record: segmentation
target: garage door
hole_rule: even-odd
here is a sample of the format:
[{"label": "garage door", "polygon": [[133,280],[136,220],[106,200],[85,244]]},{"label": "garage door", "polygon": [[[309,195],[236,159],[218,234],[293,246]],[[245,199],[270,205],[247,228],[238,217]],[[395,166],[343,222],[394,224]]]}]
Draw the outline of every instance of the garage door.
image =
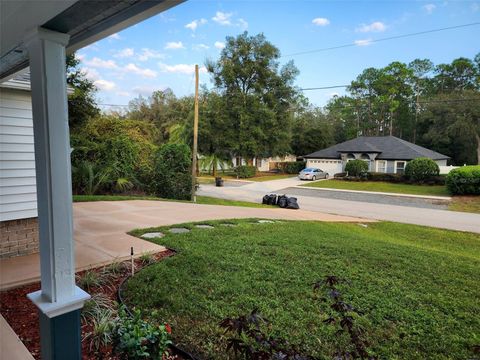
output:
[{"label": "garage door", "polygon": [[330,175],[333,176],[334,174],[342,172],[342,165],[341,160],[324,160],[308,159],[307,163],[307,167],[317,168],[322,170],[326,172]]}]

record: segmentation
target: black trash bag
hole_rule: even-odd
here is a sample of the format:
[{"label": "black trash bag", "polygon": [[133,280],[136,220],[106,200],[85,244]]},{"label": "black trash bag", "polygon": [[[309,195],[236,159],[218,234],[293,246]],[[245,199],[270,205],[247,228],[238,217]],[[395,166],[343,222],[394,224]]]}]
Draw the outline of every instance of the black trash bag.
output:
[{"label": "black trash bag", "polygon": [[270,199],[270,195],[266,195],[264,196],[263,196],[262,200],[262,204],[266,204],[265,205],[269,204]]},{"label": "black trash bag", "polygon": [[287,200],[287,208],[290,209],[299,209],[299,206],[297,202],[297,198],[293,197],[289,197]]},{"label": "black trash bag", "polygon": [[276,205],[277,203],[277,195],[275,194],[271,194],[269,195],[268,204],[271,205]]},{"label": "black trash bag", "polygon": [[278,197],[277,204],[280,208],[286,208],[288,205],[288,200],[287,196],[283,195]]}]

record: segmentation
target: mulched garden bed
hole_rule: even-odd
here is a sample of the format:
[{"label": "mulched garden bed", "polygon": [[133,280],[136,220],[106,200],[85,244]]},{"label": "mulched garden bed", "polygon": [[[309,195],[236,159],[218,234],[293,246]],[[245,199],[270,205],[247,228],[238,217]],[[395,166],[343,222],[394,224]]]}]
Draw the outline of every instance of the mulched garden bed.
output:
[{"label": "mulched garden bed", "polygon": [[[29,293],[36,291],[40,289],[40,282],[35,283],[0,292],[0,312],[35,359],[40,359],[40,344],[39,323],[38,308],[25,296]],[[119,286],[125,278],[130,275],[130,270],[129,263],[125,262],[121,272],[115,275],[110,274],[108,278],[108,283],[98,287],[92,287],[87,291],[91,294],[102,293],[112,300],[117,302],[117,291]],[[101,349],[101,355],[90,350],[89,342],[82,341],[82,358],[85,360],[96,360],[100,358],[106,360],[120,360],[120,355],[112,353],[111,347]],[[175,252],[171,250],[166,251],[153,255],[154,263],[175,254]],[[92,325],[87,323],[82,323],[82,338],[92,330]],[[135,260],[136,272],[145,266],[141,258]],[[103,271],[103,267],[92,270],[100,273]],[[77,273],[77,276],[81,276],[85,271]],[[176,356],[170,358],[181,359],[180,357]]]}]

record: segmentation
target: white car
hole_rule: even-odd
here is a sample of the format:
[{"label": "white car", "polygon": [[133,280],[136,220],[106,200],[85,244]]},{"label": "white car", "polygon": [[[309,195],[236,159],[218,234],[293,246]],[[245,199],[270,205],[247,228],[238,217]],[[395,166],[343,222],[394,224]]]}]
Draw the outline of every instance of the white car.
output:
[{"label": "white car", "polygon": [[299,179],[302,180],[310,180],[314,181],[318,179],[327,179],[329,176],[329,174],[320,169],[314,168],[304,168],[299,174]]}]

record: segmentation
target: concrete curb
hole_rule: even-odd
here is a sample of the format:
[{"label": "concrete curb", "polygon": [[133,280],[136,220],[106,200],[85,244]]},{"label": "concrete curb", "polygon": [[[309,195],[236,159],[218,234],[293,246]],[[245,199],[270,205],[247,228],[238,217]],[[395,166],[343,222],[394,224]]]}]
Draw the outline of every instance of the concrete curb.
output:
[{"label": "concrete curb", "polygon": [[395,197],[414,198],[423,199],[436,200],[451,201],[452,199],[451,197],[437,196],[422,195],[406,194],[397,193],[381,192],[366,191],[354,190],[339,189],[329,188],[321,188],[302,185],[291,186],[300,189],[305,189],[323,191],[341,192],[352,193],[375,195],[391,196]]}]

